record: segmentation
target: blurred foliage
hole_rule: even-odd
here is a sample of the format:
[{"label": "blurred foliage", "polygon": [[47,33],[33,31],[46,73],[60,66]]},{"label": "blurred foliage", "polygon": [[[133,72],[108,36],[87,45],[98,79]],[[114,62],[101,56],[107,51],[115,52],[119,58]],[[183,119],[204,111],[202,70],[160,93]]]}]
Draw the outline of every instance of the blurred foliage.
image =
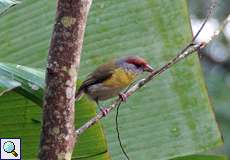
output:
[{"label": "blurred foliage", "polygon": [[[224,142],[224,148],[213,151],[215,152],[227,154],[230,156],[230,97],[230,39],[230,35],[226,34],[221,34],[221,36],[216,40],[209,45],[209,47],[201,51],[200,54],[203,70],[205,74],[205,78],[211,102],[215,108],[217,118],[217,122],[218,122],[223,134]],[[207,13],[208,8],[212,1],[200,0],[190,0],[190,11],[192,16],[200,19],[204,18]],[[230,0],[222,0],[217,2],[217,6],[212,17],[218,22],[221,22],[230,12]],[[223,61],[218,60],[221,58]],[[225,57],[219,57],[224,55]]]}]

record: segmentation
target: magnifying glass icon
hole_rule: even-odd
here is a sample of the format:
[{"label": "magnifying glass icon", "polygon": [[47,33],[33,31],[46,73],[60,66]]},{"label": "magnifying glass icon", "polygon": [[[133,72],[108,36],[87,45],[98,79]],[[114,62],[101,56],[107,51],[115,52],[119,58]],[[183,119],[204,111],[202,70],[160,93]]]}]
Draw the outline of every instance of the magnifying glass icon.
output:
[{"label": "magnifying glass icon", "polygon": [[16,158],[18,155],[15,150],[15,146],[13,142],[9,141],[8,141],[3,144],[3,148],[5,152],[13,154]]}]

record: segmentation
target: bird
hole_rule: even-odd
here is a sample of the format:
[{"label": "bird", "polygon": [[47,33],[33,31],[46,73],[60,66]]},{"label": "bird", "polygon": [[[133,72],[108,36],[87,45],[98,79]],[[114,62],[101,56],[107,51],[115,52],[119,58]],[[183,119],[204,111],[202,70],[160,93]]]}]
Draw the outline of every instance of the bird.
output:
[{"label": "bird", "polygon": [[107,100],[116,96],[120,96],[121,100],[126,101],[127,97],[122,91],[130,85],[137,77],[139,75],[144,72],[153,72],[154,70],[145,59],[139,56],[131,55],[127,56],[126,56],[108,61],[108,62],[103,64],[96,68],[93,72],[89,74],[85,80],[82,83],[75,95],[75,100],[78,101],[82,96],[84,94],[88,95],[89,98],[95,101],[97,105],[100,109],[104,117],[107,115],[108,110],[105,108],[100,107],[99,101],[102,101]]}]

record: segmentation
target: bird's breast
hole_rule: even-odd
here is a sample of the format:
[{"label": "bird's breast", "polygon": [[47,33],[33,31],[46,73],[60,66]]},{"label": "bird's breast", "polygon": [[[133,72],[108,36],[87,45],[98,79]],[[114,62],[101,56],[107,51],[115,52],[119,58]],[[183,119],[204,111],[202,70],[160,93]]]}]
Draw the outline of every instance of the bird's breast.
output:
[{"label": "bird's breast", "polygon": [[115,88],[122,88],[126,87],[130,84],[131,84],[133,80],[134,80],[137,75],[134,73],[123,69],[123,68],[119,68],[115,70],[111,77],[103,82],[104,85],[109,86]]}]

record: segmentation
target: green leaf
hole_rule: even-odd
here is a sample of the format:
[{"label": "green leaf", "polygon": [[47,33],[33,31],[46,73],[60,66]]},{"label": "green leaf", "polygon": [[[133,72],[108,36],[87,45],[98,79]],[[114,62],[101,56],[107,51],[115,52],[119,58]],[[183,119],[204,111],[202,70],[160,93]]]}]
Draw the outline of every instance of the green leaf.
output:
[{"label": "green leaf", "polygon": [[[9,80],[18,82],[21,86],[17,88],[16,87],[17,92],[25,96],[29,99],[33,100],[36,103],[41,106],[42,105],[42,101],[44,86],[44,71],[40,70],[36,70],[28,67],[12,64],[8,64],[0,63],[0,75],[1,75]],[[9,81],[5,81],[6,84]]]},{"label": "green leaf", "polygon": [[174,160],[228,160],[228,158],[226,156],[222,155],[190,155],[192,156],[181,157],[173,159]]},{"label": "green leaf", "polygon": [[0,96],[9,91],[21,85],[19,82],[9,79],[1,75],[0,78]]},{"label": "green leaf", "polygon": [[1,14],[11,7],[19,3],[18,1],[12,0],[0,0],[0,14]]},{"label": "green leaf", "polygon": [[[0,137],[20,137],[22,140],[22,151],[24,159],[33,159],[37,158],[40,137],[41,119],[41,108],[42,100],[44,89],[44,71],[38,70],[31,68],[12,64],[8,64],[0,63],[0,87],[4,87],[9,92],[5,92],[5,94],[0,97],[0,113],[1,111],[0,120],[0,126],[4,128],[0,132]],[[89,159],[102,160],[106,160],[110,159],[107,150],[107,146],[100,123],[99,123],[88,130],[84,135],[80,136],[77,149],[73,152],[73,158]],[[95,103],[89,100],[84,96],[77,104],[76,120],[76,127],[80,126],[91,117],[96,114],[96,108]],[[8,90],[15,86],[18,88],[13,90],[17,92],[17,93]],[[18,83],[20,85],[14,85],[14,83]]]},{"label": "green leaf", "polygon": [[[193,55],[173,67],[157,78],[129,99],[127,103],[121,106],[119,120],[120,135],[124,146],[131,159],[167,159],[199,153],[221,145],[222,141],[209,101],[199,62],[197,56]],[[118,0],[114,1],[102,0],[98,0],[93,2],[88,22],[85,36],[83,53],[81,58],[80,79],[84,79],[96,66],[114,57],[118,57],[129,54],[135,54],[146,58],[156,68],[164,64],[184,47],[192,38],[186,1],[182,0],[175,1],[159,0]],[[55,1],[47,1],[45,6],[43,1],[30,0],[26,0],[16,10],[0,18],[0,42],[0,55],[2,60],[34,67],[45,67],[48,49],[55,13]],[[123,155],[118,144],[113,114],[103,120],[110,151],[113,160],[120,160]],[[19,13],[24,13],[24,16],[18,17]],[[92,149],[90,144],[87,149]]]}]

